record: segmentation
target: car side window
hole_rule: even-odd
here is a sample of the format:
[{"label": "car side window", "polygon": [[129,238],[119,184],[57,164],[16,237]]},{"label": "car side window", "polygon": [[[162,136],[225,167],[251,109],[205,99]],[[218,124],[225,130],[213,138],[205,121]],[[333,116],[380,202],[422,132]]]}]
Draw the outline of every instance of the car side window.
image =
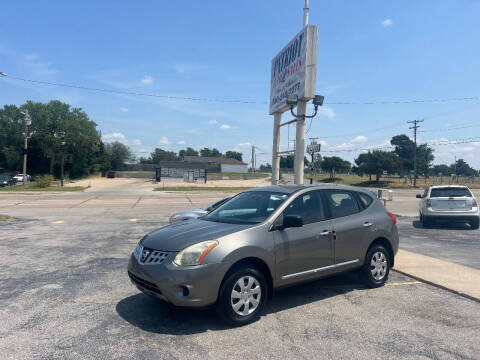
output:
[{"label": "car side window", "polygon": [[326,220],[326,216],[324,208],[321,199],[320,195],[316,192],[309,192],[301,195],[291,202],[284,211],[284,216],[289,215],[294,215],[302,217],[303,224],[309,224],[321,221]]},{"label": "car side window", "polygon": [[372,197],[371,197],[368,195],[363,193],[357,192],[357,193],[362,204],[365,209],[368,208],[373,201]]},{"label": "car side window", "polygon": [[357,213],[360,211],[359,206],[351,192],[338,190],[327,190],[325,193],[331,212],[332,217],[335,218],[343,217]]}]

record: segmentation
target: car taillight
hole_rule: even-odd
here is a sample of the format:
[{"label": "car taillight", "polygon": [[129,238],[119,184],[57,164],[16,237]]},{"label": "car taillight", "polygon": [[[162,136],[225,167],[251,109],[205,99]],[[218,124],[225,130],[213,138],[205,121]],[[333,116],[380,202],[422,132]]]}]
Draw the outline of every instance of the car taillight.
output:
[{"label": "car taillight", "polygon": [[426,202],[426,207],[431,208],[432,207],[430,199],[427,199]]},{"label": "car taillight", "polygon": [[393,214],[389,212],[387,212],[387,214],[391,219],[394,225],[396,225],[397,221],[397,220],[394,214]]}]

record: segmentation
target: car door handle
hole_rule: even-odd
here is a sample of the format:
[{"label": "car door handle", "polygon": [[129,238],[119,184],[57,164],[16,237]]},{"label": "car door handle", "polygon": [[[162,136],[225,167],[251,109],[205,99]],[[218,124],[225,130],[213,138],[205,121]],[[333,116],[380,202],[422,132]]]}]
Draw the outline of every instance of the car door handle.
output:
[{"label": "car door handle", "polygon": [[373,223],[368,221],[364,223],[363,226],[364,227],[369,227],[373,225]]},{"label": "car door handle", "polygon": [[333,233],[333,231],[329,231],[325,230],[320,233],[321,236],[325,236],[329,235]]}]

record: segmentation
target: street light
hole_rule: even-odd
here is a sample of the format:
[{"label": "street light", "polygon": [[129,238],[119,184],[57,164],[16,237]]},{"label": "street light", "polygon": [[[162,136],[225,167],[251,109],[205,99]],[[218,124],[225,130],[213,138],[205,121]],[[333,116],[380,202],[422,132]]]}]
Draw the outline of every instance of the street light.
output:
[{"label": "street light", "polygon": [[318,107],[323,105],[324,100],[324,96],[320,95],[315,95],[313,99],[314,111],[315,112],[311,115],[304,115],[306,114],[299,115],[294,113],[293,111],[294,105],[295,107],[298,103],[298,96],[294,94],[292,94],[287,96],[286,102],[290,107],[291,114],[296,118],[302,118],[300,119],[304,120],[307,118],[312,118],[316,116],[317,115]]}]

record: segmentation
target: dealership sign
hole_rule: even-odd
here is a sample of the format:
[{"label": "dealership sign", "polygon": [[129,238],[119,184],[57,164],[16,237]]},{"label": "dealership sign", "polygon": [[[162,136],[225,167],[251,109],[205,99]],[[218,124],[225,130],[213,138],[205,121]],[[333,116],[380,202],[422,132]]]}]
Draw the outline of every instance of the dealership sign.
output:
[{"label": "dealership sign", "polygon": [[270,107],[270,114],[287,111],[289,107],[286,103],[286,98],[288,94],[293,94],[297,95],[299,100],[309,100],[313,98],[315,94],[317,55],[318,27],[314,25],[308,25],[292,40],[272,59],[271,76]]}]

